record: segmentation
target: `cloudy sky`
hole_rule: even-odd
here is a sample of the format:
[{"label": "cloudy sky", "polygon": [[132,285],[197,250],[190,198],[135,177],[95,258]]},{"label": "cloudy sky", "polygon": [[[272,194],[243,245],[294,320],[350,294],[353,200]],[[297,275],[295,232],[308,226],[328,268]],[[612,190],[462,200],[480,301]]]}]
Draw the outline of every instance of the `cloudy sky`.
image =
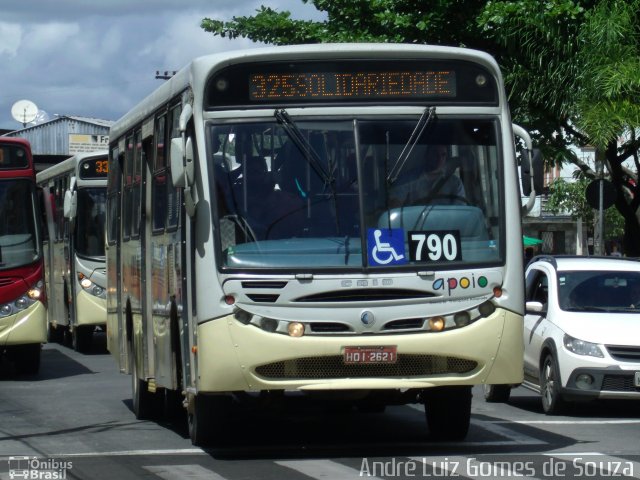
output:
[{"label": "cloudy sky", "polygon": [[289,10],[294,18],[321,19],[323,14],[301,0],[16,0],[2,3],[0,18],[0,128],[14,130],[23,126],[11,117],[11,107],[18,100],[26,99],[33,102],[52,119],[56,115],[73,115],[116,120],[132,106],[158,86],[161,81],[155,78],[156,70],[178,70],[195,56],[238,48],[251,48],[257,45],[246,39],[223,39],[203,31],[199,25],[204,17],[228,21],[234,16],[253,15],[262,4],[280,10]]}]

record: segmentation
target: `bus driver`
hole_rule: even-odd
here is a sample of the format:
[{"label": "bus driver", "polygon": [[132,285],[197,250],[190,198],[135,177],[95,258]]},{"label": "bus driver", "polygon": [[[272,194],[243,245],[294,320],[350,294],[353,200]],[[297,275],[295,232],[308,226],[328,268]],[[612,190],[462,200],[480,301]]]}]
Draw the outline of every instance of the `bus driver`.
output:
[{"label": "bus driver", "polygon": [[391,196],[391,202],[393,207],[421,204],[437,204],[462,205],[467,204],[465,191],[462,181],[454,172],[455,166],[450,164],[447,145],[427,145],[425,160],[419,168],[411,169],[405,177],[410,179],[404,182],[400,180],[393,190]]}]

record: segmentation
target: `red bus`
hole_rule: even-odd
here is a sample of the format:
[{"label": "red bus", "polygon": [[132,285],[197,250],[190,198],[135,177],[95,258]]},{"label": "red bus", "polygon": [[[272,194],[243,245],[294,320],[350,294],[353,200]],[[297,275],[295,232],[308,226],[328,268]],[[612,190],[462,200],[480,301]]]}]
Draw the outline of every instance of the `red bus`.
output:
[{"label": "red bus", "polygon": [[47,321],[40,209],[37,195],[34,164],[29,141],[19,138],[0,137],[0,354],[4,354],[15,363],[16,372],[26,374],[36,374],[39,370],[42,344],[47,340]]}]

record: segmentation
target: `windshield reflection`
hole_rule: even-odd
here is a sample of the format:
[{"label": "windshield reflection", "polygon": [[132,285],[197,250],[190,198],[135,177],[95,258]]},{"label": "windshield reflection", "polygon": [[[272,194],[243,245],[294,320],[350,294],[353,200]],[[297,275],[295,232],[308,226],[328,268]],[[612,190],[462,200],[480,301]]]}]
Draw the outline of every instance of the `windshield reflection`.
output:
[{"label": "windshield reflection", "polygon": [[0,269],[14,268],[20,266],[29,265],[39,258],[40,253],[35,220],[34,187],[32,182],[26,180],[0,180]]},{"label": "windshield reflection", "polygon": [[[415,142],[409,155],[397,161],[415,129],[417,119],[350,119],[342,121],[292,120],[287,116],[267,122],[212,126],[210,132],[213,148],[212,171],[223,266],[235,268],[356,268],[406,265],[419,266],[428,263],[484,263],[500,261],[500,170],[496,144],[496,122],[484,119],[433,119]],[[389,255],[371,256],[376,246],[387,250]],[[430,250],[438,242],[440,253]]]},{"label": "windshield reflection", "polygon": [[106,188],[98,187],[94,188],[83,188],[78,190],[77,211],[75,234],[75,250],[78,255],[89,257],[105,257],[105,229],[104,229],[106,210]]}]

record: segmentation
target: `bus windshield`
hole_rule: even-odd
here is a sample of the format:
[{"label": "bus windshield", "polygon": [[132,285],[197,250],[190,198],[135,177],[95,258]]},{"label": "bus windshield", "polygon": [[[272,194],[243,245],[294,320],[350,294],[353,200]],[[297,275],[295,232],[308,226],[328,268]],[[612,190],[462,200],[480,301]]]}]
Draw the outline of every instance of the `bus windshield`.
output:
[{"label": "bus windshield", "polygon": [[14,268],[31,264],[39,258],[40,252],[37,235],[38,235],[35,220],[35,208],[33,182],[26,179],[12,179],[10,180],[0,180],[0,269]]},{"label": "bus windshield", "polygon": [[498,122],[487,117],[436,118],[414,117],[326,119],[292,118],[277,114],[271,122],[210,125],[212,173],[217,205],[217,220],[223,268],[237,269],[258,268],[345,268],[349,269],[401,267],[423,268],[427,265],[448,268],[500,262],[503,256],[499,239],[502,226],[500,180],[502,172],[497,145]]},{"label": "bus windshield", "polygon": [[105,236],[106,188],[102,187],[93,187],[91,188],[83,188],[78,190],[77,211],[77,216],[75,232],[75,250],[78,255],[88,257],[105,257]]}]

